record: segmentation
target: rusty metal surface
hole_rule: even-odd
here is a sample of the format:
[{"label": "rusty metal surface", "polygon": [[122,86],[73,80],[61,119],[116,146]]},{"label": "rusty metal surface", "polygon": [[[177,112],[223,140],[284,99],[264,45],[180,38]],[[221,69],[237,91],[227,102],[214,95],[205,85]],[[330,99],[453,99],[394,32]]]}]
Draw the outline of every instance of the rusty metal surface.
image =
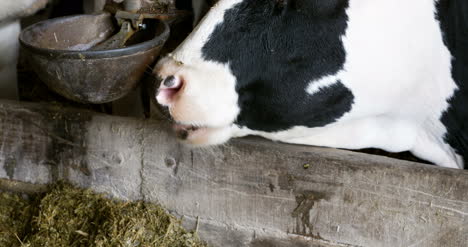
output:
[{"label": "rusty metal surface", "polygon": [[115,15],[117,19],[122,19],[131,20],[134,22],[132,23],[134,27],[140,22],[144,19],[157,19],[165,21],[169,23],[170,23],[182,20],[192,16],[192,13],[188,11],[180,10],[167,10],[169,11],[158,13],[133,13],[125,11],[117,11]]},{"label": "rusty metal surface", "polygon": [[88,50],[116,32],[111,14],[100,14],[98,15],[82,15],[53,19],[38,23],[25,29],[20,36],[20,41],[30,64],[41,80],[47,84],[49,88],[69,99],[84,103],[100,103],[111,102],[124,96],[137,86],[146,69],[157,57],[169,35],[169,26],[163,22],[153,20],[147,29],[136,33],[127,43],[127,47],[123,48],[107,50]]},{"label": "rusty metal surface", "polygon": [[119,32],[110,38],[98,45],[91,48],[93,50],[105,50],[116,49],[125,47],[125,45],[130,38],[135,34],[136,30],[133,29],[131,23],[127,21],[125,21],[121,23],[121,27]]},{"label": "rusty metal surface", "polygon": [[[118,3],[114,2],[107,2],[103,10],[109,13],[115,14],[117,18],[122,17],[126,19],[131,19],[138,20],[140,17],[145,18],[156,19],[163,20],[170,24],[179,22],[188,19],[190,19],[193,15],[192,11],[182,10],[176,8],[175,4],[175,0],[164,0],[152,1],[140,0],[140,3],[130,7],[130,9],[127,9],[128,5],[126,6],[123,2]],[[132,9],[138,6],[139,4],[139,10]]]}]

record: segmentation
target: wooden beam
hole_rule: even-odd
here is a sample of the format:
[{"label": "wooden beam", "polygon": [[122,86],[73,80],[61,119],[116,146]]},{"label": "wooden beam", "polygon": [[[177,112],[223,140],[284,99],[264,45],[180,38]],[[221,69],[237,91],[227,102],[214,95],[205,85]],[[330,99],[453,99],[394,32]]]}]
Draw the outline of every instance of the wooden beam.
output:
[{"label": "wooden beam", "polygon": [[90,187],[99,192],[106,192],[116,197],[130,200],[143,199],[161,203],[171,212],[184,218],[185,225],[193,228],[198,218],[200,235],[214,246],[425,246],[464,246],[468,241],[468,171],[447,169],[371,155],[340,150],[281,144],[259,139],[239,139],[222,146],[200,149],[190,149],[177,143],[164,122],[116,117],[44,104],[29,104],[10,101],[0,101],[0,178],[42,185],[62,178],[83,187]]}]

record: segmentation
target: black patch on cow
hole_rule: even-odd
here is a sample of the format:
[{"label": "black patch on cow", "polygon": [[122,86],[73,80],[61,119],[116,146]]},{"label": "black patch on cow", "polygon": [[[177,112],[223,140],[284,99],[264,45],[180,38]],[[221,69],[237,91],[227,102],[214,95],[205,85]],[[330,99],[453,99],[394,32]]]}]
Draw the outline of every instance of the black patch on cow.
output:
[{"label": "black patch on cow", "polygon": [[237,80],[236,89],[239,95],[238,103],[241,111],[235,123],[255,130],[270,131],[286,130],[294,126],[320,127],[332,123],[351,109],[354,98],[350,90],[339,81],[333,85],[323,88],[313,96],[305,92],[310,82],[329,75],[334,75],[343,68],[346,54],[341,39],[347,29],[347,16],[345,11],[348,5],[348,0],[259,0],[251,1],[245,0],[232,8],[225,13],[223,22],[217,26],[202,50],[205,59],[229,64],[232,71]]},{"label": "black patch on cow", "polygon": [[437,5],[437,16],[440,22],[441,27],[445,44],[452,54],[452,76],[459,88],[454,95],[449,101],[450,107],[443,115],[441,120],[446,127],[448,131],[445,137],[446,141],[455,149],[458,154],[462,156],[465,162],[468,162],[468,1],[464,0],[440,0]]}]

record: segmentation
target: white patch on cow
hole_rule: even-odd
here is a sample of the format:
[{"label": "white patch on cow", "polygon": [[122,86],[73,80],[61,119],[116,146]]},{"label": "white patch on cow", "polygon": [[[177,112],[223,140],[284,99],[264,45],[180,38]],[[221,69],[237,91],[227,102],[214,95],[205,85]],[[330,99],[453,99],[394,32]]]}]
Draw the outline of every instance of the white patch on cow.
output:
[{"label": "white patch on cow", "polygon": [[438,120],[434,121],[428,121],[423,124],[423,131],[419,131],[419,135],[417,137],[414,145],[410,151],[416,156],[421,157],[434,163],[440,166],[455,168],[464,168],[463,165],[464,162],[461,156],[456,154],[444,141],[443,136],[439,135],[435,135],[434,133],[441,133],[445,134],[446,132],[445,126]]},{"label": "white patch on cow", "polygon": [[[233,131],[237,137],[248,135],[259,135],[269,139],[290,143],[350,149],[359,149],[372,147],[384,149],[390,152],[399,152],[409,150],[418,130],[409,123],[401,120],[388,118],[390,116],[381,115],[383,116],[359,119],[347,121],[338,121],[323,127],[311,128],[301,126],[297,126],[287,130],[273,133],[258,131],[253,131],[244,127],[240,128],[236,127]],[[382,131],[386,129],[390,131]]]},{"label": "white patch on cow", "polygon": [[258,135],[274,140],[291,143],[352,149],[357,149],[373,147],[392,152],[411,151],[419,157],[444,167],[463,168],[463,159],[443,140],[447,130],[440,121],[441,115],[448,107],[447,101],[453,94],[457,87],[451,76],[451,55],[443,42],[439,24],[435,17],[435,6],[433,1],[421,0],[408,1],[404,0],[351,0],[347,13],[349,18],[348,27],[342,39],[347,55],[343,70],[335,75],[325,77],[310,83],[307,92],[313,94],[339,80],[355,95],[353,108],[336,122],[323,127],[309,128],[300,126],[287,130],[274,133],[270,133],[234,127],[233,136]]},{"label": "white patch on cow", "polygon": [[184,65],[174,76],[182,77],[185,82],[182,92],[179,93],[177,101],[168,107],[174,119],[185,124],[190,124],[200,126],[204,126],[219,127],[229,125],[235,120],[240,110],[237,104],[238,95],[235,90],[235,78],[231,74],[228,68],[222,70],[197,66]]},{"label": "white patch on cow", "polygon": [[[435,1],[419,0],[408,1],[402,0],[352,0],[347,12],[349,19],[348,28],[343,40],[347,56],[341,80],[354,94],[355,100],[352,112],[341,120],[378,117],[384,114],[392,121],[406,123],[393,128],[391,124],[384,125],[375,132],[371,131],[367,135],[395,136],[392,141],[378,140],[369,142],[369,147],[376,146],[388,150],[386,146],[392,147],[401,146],[403,150],[411,150],[420,157],[442,166],[457,168],[463,168],[453,149],[443,141],[446,131],[439,119],[448,106],[447,100],[452,96],[457,87],[451,76],[451,54],[444,44],[439,24],[435,17]],[[415,137],[408,138],[410,132]],[[428,135],[432,138],[422,138]]]},{"label": "white patch on cow", "polygon": [[232,131],[231,126],[224,126],[226,127],[203,128],[194,132],[187,137],[187,139],[182,141],[182,142],[191,146],[200,147],[204,147],[212,145],[217,145],[222,144],[228,141],[232,136]]},{"label": "white patch on cow", "polygon": [[318,92],[322,89],[330,86],[338,82],[338,80],[339,80],[337,75],[329,75],[331,76],[326,76],[319,79],[310,83],[306,90],[308,94],[310,94],[312,95]]},{"label": "white patch on cow", "polygon": [[[181,45],[173,52],[159,62],[154,71],[163,79],[172,75],[182,80],[184,86],[171,102],[164,97],[159,97],[164,105],[168,106],[171,114],[175,121],[188,125],[202,126],[212,128],[207,130],[202,131],[206,136],[195,139],[188,138],[188,140],[201,145],[201,140],[205,140],[208,143],[218,144],[222,141],[228,141],[230,134],[229,127],[238,115],[240,110],[237,104],[238,95],[235,89],[236,79],[229,68],[229,64],[223,64],[204,60],[202,56],[202,48],[217,25],[223,22],[225,11],[231,8],[242,0],[222,0],[217,3],[201,21],[200,23]],[[220,134],[222,137],[216,136]]]}]

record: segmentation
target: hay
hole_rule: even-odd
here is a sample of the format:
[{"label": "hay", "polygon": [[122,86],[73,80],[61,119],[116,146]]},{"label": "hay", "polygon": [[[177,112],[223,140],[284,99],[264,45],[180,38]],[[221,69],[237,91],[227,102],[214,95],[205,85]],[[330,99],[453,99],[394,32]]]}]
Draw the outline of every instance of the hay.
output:
[{"label": "hay", "polygon": [[[198,247],[207,246],[198,239],[196,233],[188,232],[180,226],[180,221],[168,214],[164,209],[157,205],[144,202],[127,202],[108,199],[103,196],[87,190],[78,189],[66,184],[61,183],[56,185],[45,195],[30,201],[30,203],[16,195],[2,194],[0,206],[0,246],[18,246],[27,247],[46,246],[50,247],[65,246],[95,246],[99,247],[110,246],[123,246],[127,247],[146,246],[177,247]],[[4,203],[4,198],[9,198],[8,203]]]},{"label": "hay", "polygon": [[24,234],[26,233],[34,211],[34,207],[31,206],[29,201],[25,199],[18,195],[6,193],[0,193],[0,246],[18,246],[21,244],[20,239],[24,238]]}]

